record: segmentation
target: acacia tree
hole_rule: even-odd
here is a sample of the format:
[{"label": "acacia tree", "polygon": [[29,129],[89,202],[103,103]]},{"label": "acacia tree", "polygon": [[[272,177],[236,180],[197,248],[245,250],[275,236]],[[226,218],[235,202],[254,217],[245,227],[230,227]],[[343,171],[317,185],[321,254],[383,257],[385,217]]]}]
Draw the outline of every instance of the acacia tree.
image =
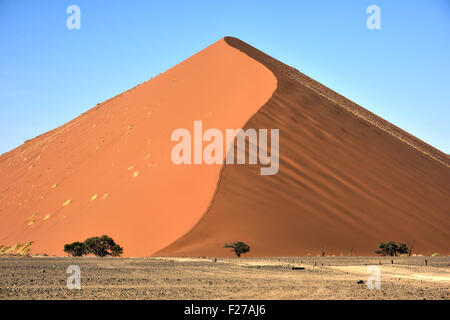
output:
[{"label": "acacia tree", "polygon": [[119,256],[123,253],[123,249],[119,245],[114,242],[114,240],[106,235],[99,237],[92,237],[85,240],[84,242],[86,249],[87,254],[93,254],[100,257],[104,257],[108,255],[115,256]]},{"label": "acacia tree", "polygon": [[250,246],[241,241],[237,241],[237,242],[228,243],[224,244],[224,248],[231,248],[235,253],[237,257],[240,257],[241,255],[250,251]]},{"label": "acacia tree", "polygon": [[85,243],[77,241],[70,244],[65,244],[64,247],[64,251],[71,255],[72,256],[81,256],[86,254],[86,252],[87,252]]},{"label": "acacia tree", "polygon": [[83,242],[76,241],[70,244],[64,245],[64,251],[73,256],[81,256],[85,255],[92,254],[99,257],[104,257],[108,255],[113,256],[120,256],[123,252],[123,248],[116,244],[114,240],[110,236],[104,235],[100,237],[92,237],[87,239]]},{"label": "acacia tree", "polygon": [[381,242],[378,247],[378,248],[375,252],[383,256],[388,256],[386,255],[392,256],[396,256],[399,254],[404,254],[408,253],[408,246],[404,243],[397,243],[394,241],[390,241],[385,243]]}]

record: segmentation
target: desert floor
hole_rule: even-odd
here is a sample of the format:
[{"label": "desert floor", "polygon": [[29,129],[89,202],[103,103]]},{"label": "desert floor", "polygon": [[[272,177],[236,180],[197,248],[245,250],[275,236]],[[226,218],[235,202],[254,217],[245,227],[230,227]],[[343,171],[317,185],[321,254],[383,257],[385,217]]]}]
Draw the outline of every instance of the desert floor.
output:
[{"label": "desert floor", "polygon": [[[218,258],[93,258],[34,257],[0,257],[0,299],[440,299],[450,300],[450,257],[306,257],[284,258],[242,258],[238,259]],[[367,288],[366,282],[370,275],[366,271],[369,265],[378,265],[381,271],[381,290]],[[81,289],[67,289],[67,280],[70,276],[66,271],[69,265],[78,265],[81,271]],[[293,266],[305,269],[292,269]]]}]

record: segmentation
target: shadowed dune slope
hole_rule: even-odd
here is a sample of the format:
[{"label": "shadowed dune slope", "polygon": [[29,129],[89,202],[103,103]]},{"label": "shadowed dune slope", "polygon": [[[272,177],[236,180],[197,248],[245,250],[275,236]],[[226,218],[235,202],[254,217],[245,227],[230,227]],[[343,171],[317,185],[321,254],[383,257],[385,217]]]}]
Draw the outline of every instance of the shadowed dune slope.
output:
[{"label": "shadowed dune slope", "polygon": [[186,128],[193,132],[193,120],[203,120],[203,127],[223,129],[230,128],[241,128],[255,112],[267,102],[277,87],[277,81],[272,72],[261,64],[228,44],[222,39],[162,74],[97,106],[61,127],[30,140],[14,150],[0,156],[0,245],[7,245],[34,241],[31,253],[63,254],[63,244],[78,240],[82,241],[91,236],[107,234],[124,247],[124,256],[147,256],[168,245],[183,235],[198,221],[209,205],[218,181],[221,165],[195,165],[175,166],[171,160],[171,149],[176,143],[170,140],[173,129]]},{"label": "shadowed dune slope", "polygon": [[241,240],[251,245],[250,256],[280,256],[318,254],[323,247],[326,254],[348,255],[352,249],[354,255],[373,255],[379,242],[391,240],[406,242],[415,241],[414,252],[425,254],[437,253],[450,254],[450,157],[302,74],[235,38],[225,38],[226,42],[263,64],[274,73],[278,81],[278,87],[271,99],[249,119],[244,128],[280,128],[280,171],[275,176],[260,176],[258,166],[240,165],[228,165],[223,167],[214,197],[206,213],[188,233],[155,255],[218,256],[233,255],[222,246],[226,242]]}]

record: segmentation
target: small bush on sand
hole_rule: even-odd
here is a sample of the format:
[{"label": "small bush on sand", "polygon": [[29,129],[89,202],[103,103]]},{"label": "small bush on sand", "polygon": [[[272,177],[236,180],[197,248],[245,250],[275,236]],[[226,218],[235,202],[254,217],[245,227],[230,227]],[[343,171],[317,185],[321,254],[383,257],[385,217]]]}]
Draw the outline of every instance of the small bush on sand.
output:
[{"label": "small bush on sand", "polygon": [[385,243],[381,242],[378,247],[378,249],[374,252],[376,253],[385,256],[389,255],[390,256],[396,256],[400,254],[404,254],[408,253],[408,246],[404,243],[397,243],[394,241],[390,241]]},{"label": "small bush on sand", "polygon": [[432,256],[440,256],[440,254],[438,253],[433,253]]},{"label": "small bush on sand", "polygon": [[240,257],[241,255],[250,251],[250,246],[240,241],[236,241],[238,242],[228,243],[224,244],[224,248],[231,248],[235,253],[237,257]]}]

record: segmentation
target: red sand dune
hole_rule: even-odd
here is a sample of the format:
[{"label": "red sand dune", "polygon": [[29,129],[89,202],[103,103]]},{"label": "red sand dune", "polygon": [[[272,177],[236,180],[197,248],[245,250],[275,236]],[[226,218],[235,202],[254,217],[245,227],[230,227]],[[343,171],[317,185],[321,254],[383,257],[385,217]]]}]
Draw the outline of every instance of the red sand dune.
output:
[{"label": "red sand dune", "polygon": [[[233,254],[222,247],[224,242],[242,240],[251,245],[251,256],[272,256],[317,254],[323,246],[327,254],[348,254],[352,248],[355,255],[372,254],[380,241],[394,240],[408,242],[415,240],[415,252],[450,254],[450,160],[448,156],[300,73],[237,39],[226,37],[157,77],[101,104],[61,127],[33,139],[0,157],[0,244],[9,245],[33,240],[32,252],[63,255],[63,244],[96,235],[108,234],[124,247],[126,256],[170,255],[193,256],[227,256]],[[258,165],[174,165],[169,157],[175,142],[170,141],[171,132],[179,127],[192,130],[193,120],[202,120],[204,128],[280,128],[280,170],[276,176],[260,176]]]}]

